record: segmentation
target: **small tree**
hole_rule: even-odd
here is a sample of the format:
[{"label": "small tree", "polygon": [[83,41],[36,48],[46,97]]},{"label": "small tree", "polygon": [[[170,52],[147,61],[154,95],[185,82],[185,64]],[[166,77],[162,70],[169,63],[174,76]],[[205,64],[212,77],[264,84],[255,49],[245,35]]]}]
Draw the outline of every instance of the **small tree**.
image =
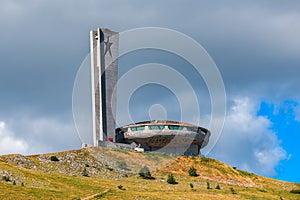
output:
[{"label": "small tree", "polygon": [[13,184],[14,185],[16,185],[16,181],[14,179]]},{"label": "small tree", "polygon": [[153,178],[148,167],[145,165],[139,172],[139,176],[145,179],[154,179],[154,176]]},{"label": "small tree", "polygon": [[194,186],[191,182],[190,185],[191,189],[195,188],[194,187]]},{"label": "small tree", "polygon": [[118,189],[123,190],[125,190],[125,187],[124,189],[122,185],[118,185]]},{"label": "small tree", "polygon": [[221,189],[219,185],[220,184],[218,184],[215,189],[221,190],[219,189]]},{"label": "small tree", "polygon": [[177,183],[173,175],[171,174],[169,174],[167,179],[167,183],[172,184],[177,184],[178,182]]},{"label": "small tree", "polygon": [[11,179],[7,176],[2,176],[2,180],[6,181],[7,182],[11,181],[9,180]]},{"label": "small tree", "polygon": [[198,176],[197,171],[194,167],[191,167],[188,171],[189,176],[194,176],[194,177]]},{"label": "small tree", "polygon": [[212,189],[210,187],[210,183],[209,182],[205,182],[207,183],[207,189]]},{"label": "small tree", "polygon": [[51,156],[50,159],[51,161],[58,162],[60,160],[55,156]]},{"label": "small tree", "polygon": [[82,176],[88,177],[89,176],[87,171],[85,167],[84,168],[82,174]]},{"label": "small tree", "polygon": [[232,194],[237,194],[237,192],[233,189],[235,188],[230,188]]}]

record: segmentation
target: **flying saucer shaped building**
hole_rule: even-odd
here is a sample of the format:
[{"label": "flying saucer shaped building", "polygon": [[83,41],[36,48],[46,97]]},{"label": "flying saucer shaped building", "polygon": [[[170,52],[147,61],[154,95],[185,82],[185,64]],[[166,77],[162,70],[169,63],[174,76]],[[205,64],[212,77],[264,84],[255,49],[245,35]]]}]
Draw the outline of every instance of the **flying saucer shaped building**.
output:
[{"label": "flying saucer shaped building", "polygon": [[193,155],[197,155],[200,153],[200,149],[206,146],[208,143],[210,135],[210,131],[204,128],[187,123],[164,120],[155,120],[149,121],[141,122],[124,126],[116,129],[116,142],[121,143],[129,144],[133,144],[137,145],[142,148],[146,151],[158,151],[177,154]]}]

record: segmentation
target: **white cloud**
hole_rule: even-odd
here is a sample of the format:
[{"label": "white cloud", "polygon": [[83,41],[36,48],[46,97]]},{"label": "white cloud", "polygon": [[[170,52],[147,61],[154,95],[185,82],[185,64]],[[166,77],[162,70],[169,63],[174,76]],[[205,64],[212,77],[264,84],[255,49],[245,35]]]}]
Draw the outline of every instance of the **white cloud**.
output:
[{"label": "white cloud", "polygon": [[298,121],[300,121],[300,105],[299,105],[295,108],[294,113],[295,111],[295,119]]},{"label": "white cloud", "polygon": [[76,133],[74,126],[72,122],[67,122],[60,120],[56,118],[48,118],[18,117],[17,120],[8,120],[10,123],[0,122],[0,154],[5,154],[18,153],[27,155],[30,154],[44,153],[60,151],[64,151],[70,149],[75,149],[81,147],[81,143]]},{"label": "white cloud", "polygon": [[4,154],[21,153],[26,153],[26,152],[28,149],[28,144],[24,141],[15,137],[13,133],[6,127],[6,123],[2,121],[0,121],[0,155]]},{"label": "white cloud", "polygon": [[212,152],[213,157],[214,157],[241,169],[264,175],[270,175],[268,176],[276,175],[275,169],[281,160],[287,159],[286,151],[280,146],[280,142],[275,132],[271,131],[270,128],[272,124],[266,117],[258,116],[256,114],[258,110],[258,102],[251,101],[251,99],[243,97],[245,98],[235,98],[233,106],[229,110],[223,132],[217,144]]}]

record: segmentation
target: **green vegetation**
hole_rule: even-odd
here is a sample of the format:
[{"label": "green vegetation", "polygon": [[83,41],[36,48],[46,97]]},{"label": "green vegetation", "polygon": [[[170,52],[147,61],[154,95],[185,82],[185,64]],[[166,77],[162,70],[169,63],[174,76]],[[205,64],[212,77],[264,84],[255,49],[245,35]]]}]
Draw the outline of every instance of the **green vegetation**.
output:
[{"label": "green vegetation", "polygon": [[191,167],[188,171],[189,176],[193,176],[194,177],[198,176],[197,171],[194,167]]},{"label": "green vegetation", "polygon": [[295,190],[291,190],[290,193],[296,194],[300,194],[300,189],[293,189]]},{"label": "green vegetation", "polygon": [[201,163],[208,164],[210,160],[210,158],[202,157],[201,158]]},{"label": "green vegetation", "polygon": [[82,176],[88,177],[89,176],[87,170],[85,166],[82,173]]},{"label": "green vegetation", "polygon": [[6,181],[7,182],[11,181],[9,180],[11,179],[7,176],[2,176],[2,180]]},{"label": "green vegetation", "polygon": [[219,189],[221,189],[219,185],[220,184],[218,184],[215,189],[221,190]]},{"label": "green vegetation", "polygon": [[123,190],[125,190],[125,187],[124,189],[122,185],[118,185],[118,189]]},{"label": "green vegetation", "polygon": [[241,170],[237,170],[242,176],[247,177],[251,177],[255,175],[252,173]]},{"label": "green vegetation", "polygon": [[210,184],[209,182],[206,182],[207,186],[207,189],[211,189]]},{"label": "green vegetation", "polygon": [[[186,199],[196,200],[201,199],[219,199],[223,200],[240,199],[280,199],[299,200],[299,185],[260,176],[251,173],[235,170],[230,166],[216,160],[209,158],[203,158],[195,156],[181,156],[177,157],[158,153],[146,153],[130,151],[126,153],[121,153],[108,148],[94,147],[72,151],[55,153],[43,155],[25,156],[23,161],[26,166],[26,160],[31,160],[35,167],[27,169],[18,165],[18,163],[13,164],[16,155],[0,156],[0,168],[2,181],[0,181],[0,199],[90,199],[178,199],[182,197]],[[142,162],[148,168],[143,175],[148,176],[147,170],[151,175],[156,177],[156,181],[149,181],[138,177]],[[188,174],[188,170],[193,167],[201,176],[193,177]],[[50,162],[50,156],[57,156],[62,162]],[[131,171],[124,171],[123,168],[130,166]],[[172,183],[180,183],[176,185],[169,185],[167,179]],[[89,178],[83,176],[85,170]],[[17,185],[12,185],[14,179]],[[107,166],[113,170],[106,170]],[[150,156],[156,159],[148,159]],[[73,162],[67,162],[69,158]],[[18,155],[18,159],[23,158]]]},{"label": "green vegetation", "polygon": [[110,171],[111,171],[115,170],[111,167],[107,166],[106,169]]},{"label": "green vegetation", "polygon": [[236,194],[238,193],[234,190],[235,189],[231,187],[230,190],[232,194]]},{"label": "green vegetation", "polygon": [[144,179],[155,179],[154,176],[153,178],[148,167],[145,165],[139,172],[139,176],[143,178]]},{"label": "green vegetation", "polygon": [[172,184],[178,184],[178,181],[177,183],[173,175],[174,174],[169,174],[167,179],[167,183]]},{"label": "green vegetation", "polygon": [[51,156],[50,159],[51,161],[58,162],[60,160],[55,156]]}]

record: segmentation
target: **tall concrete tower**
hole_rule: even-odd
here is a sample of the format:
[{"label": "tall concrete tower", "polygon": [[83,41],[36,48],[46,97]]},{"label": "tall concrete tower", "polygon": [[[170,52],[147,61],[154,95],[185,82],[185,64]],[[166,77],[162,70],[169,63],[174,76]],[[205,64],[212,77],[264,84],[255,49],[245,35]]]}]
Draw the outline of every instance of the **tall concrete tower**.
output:
[{"label": "tall concrete tower", "polygon": [[108,29],[98,28],[98,29],[90,31],[90,38],[91,70],[92,98],[93,130],[93,140],[94,146],[99,146],[99,141],[108,141],[115,142],[115,133],[116,123],[115,119],[116,115],[116,94],[116,88],[118,77],[118,62],[119,34]]}]

